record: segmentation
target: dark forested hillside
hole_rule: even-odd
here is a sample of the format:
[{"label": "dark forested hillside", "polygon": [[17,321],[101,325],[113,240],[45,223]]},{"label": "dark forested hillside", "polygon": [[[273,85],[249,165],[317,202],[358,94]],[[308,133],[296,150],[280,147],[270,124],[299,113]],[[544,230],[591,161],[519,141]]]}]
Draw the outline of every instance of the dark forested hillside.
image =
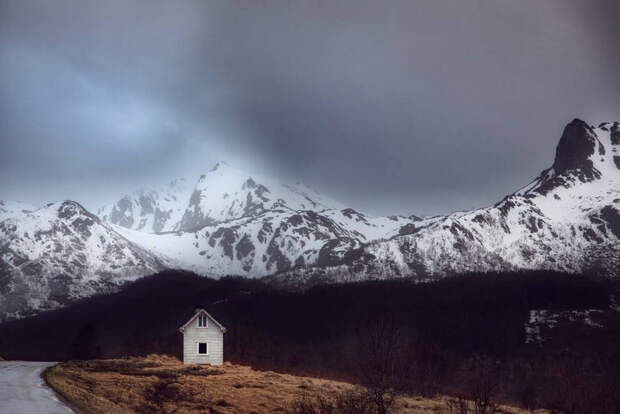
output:
[{"label": "dark forested hillside", "polygon": [[[192,314],[195,306],[205,306],[228,330],[225,339],[225,359],[261,368],[345,379],[352,378],[358,358],[355,343],[370,332],[376,321],[389,320],[398,332],[399,339],[415,361],[415,371],[433,378],[444,391],[459,381],[463,364],[480,355],[503,361],[512,378],[508,383],[512,387],[522,383],[513,376],[537,371],[532,367],[539,363],[540,377],[535,381],[546,382],[550,371],[556,372],[569,359],[574,369],[582,370],[581,364],[594,355],[598,359],[593,365],[611,367],[619,365],[620,332],[614,296],[618,287],[618,282],[552,272],[538,272],[466,275],[426,284],[418,284],[403,280],[368,282],[315,287],[306,291],[291,292],[276,290],[259,281],[240,278],[209,279],[185,272],[167,271],[133,283],[118,293],[93,297],[63,309],[0,325],[0,355],[8,359],[62,360],[164,353],[179,356],[181,343],[178,329]],[[595,324],[553,322],[557,328],[543,330],[543,342],[526,344],[526,327],[534,310],[559,314],[566,311],[581,314],[602,310]],[[505,389],[504,393],[514,400],[520,398],[518,391]]]},{"label": "dark forested hillside", "polygon": [[[469,275],[427,284],[415,284],[405,280],[368,282],[317,287],[303,292],[286,292],[272,289],[259,281],[240,278],[208,279],[187,272],[167,271],[133,283],[119,293],[97,296],[63,309],[0,325],[0,355],[11,358],[61,360],[72,358],[75,341],[83,337],[84,330],[90,331],[89,338],[97,347],[99,355],[106,357],[161,352],[176,354],[179,346],[178,327],[188,319],[197,305],[204,306],[229,329],[226,339],[227,359],[263,359],[281,363],[288,357],[300,362],[314,360],[324,345],[329,345],[329,355],[334,355],[333,345],[345,342],[354,336],[359,323],[369,314],[394,314],[403,332],[412,340],[433,344],[457,352],[488,352],[500,354],[520,349],[525,342],[524,324],[528,321],[530,309],[607,309],[613,284],[603,280],[551,272],[539,272]],[[314,348],[311,352],[300,351],[307,346]]]}]

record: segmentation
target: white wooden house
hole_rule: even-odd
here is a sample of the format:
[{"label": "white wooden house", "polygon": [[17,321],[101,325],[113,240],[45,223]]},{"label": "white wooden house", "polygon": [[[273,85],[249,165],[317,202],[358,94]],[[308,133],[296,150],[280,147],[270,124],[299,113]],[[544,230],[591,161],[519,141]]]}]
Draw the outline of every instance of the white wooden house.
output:
[{"label": "white wooden house", "polygon": [[206,310],[200,308],[195,310],[195,314],[182,326],[179,329],[183,336],[183,362],[186,364],[202,364],[221,365],[223,362],[223,337],[226,329],[209,314]]}]

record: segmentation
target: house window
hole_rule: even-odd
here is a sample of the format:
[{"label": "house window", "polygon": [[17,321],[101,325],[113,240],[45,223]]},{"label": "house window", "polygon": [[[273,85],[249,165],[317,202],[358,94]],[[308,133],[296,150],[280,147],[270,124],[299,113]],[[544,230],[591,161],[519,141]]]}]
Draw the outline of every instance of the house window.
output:
[{"label": "house window", "polygon": [[199,342],[198,345],[198,354],[201,355],[208,355],[208,344],[205,342]]},{"label": "house window", "polygon": [[198,327],[205,328],[207,327],[207,316],[203,314],[198,316]]}]

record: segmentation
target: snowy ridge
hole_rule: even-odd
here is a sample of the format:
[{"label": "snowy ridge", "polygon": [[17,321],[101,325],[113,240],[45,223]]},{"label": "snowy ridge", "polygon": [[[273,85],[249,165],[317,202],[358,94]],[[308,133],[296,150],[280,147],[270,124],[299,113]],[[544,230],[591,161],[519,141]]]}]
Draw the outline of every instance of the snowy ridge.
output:
[{"label": "snowy ridge", "polygon": [[208,172],[200,176],[194,188],[179,227],[183,231],[194,231],[206,226],[246,217],[251,217],[269,211],[297,211],[301,210],[316,211],[337,207],[338,203],[326,199],[317,193],[302,186],[295,186],[285,185],[272,179],[255,175],[251,176],[224,163],[218,163]]},{"label": "snowy ridge", "polygon": [[597,129],[576,119],[567,126],[559,143],[554,164],[526,187],[506,197],[494,206],[420,221],[411,226],[401,229],[401,234],[387,241],[372,242],[357,251],[349,261],[345,260],[335,266],[305,270],[295,270],[271,277],[274,282],[287,285],[409,277],[427,280],[458,273],[523,269],[549,269],[573,272],[586,272],[620,277],[620,129],[618,123],[603,123]]},{"label": "snowy ridge", "polygon": [[131,229],[154,233],[176,231],[182,218],[190,196],[191,188],[186,179],[179,178],[163,186],[140,189],[129,195],[123,197],[115,203],[98,209],[97,214],[103,221]]},{"label": "snowy ridge", "polygon": [[233,274],[255,277],[263,276],[292,269],[333,264],[341,260],[348,251],[359,247],[371,240],[397,235],[403,225],[414,223],[411,219],[401,217],[383,218],[370,218],[351,210],[327,210],[320,213],[308,210],[293,212],[284,209],[264,212],[255,216],[242,218],[204,227],[194,232],[183,232],[155,235],[115,227],[115,230],[131,241],[155,253],[171,267],[187,269],[201,274],[220,276]]},{"label": "snowy ridge", "polygon": [[23,202],[7,201],[0,200],[0,221],[10,218],[17,217],[24,213],[30,212],[35,210],[35,207]]},{"label": "snowy ridge", "polygon": [[0,222],[0,320],[27,315],[37,311],[56,308],[76,299],[116,289],[125,282],[157,271],[162,268],[160,261],[148,252],[130,242],[100,222],[100,220],[74,201],[49,204],[37,210],[8,218]]},{"label": "snowy ridge", "polygon": [[[402,226],[412,224],[413,218],[396,217],[372,218],[350,209],[341,210],[327,209],[338,204],[301,185],[292,186],[281,184],[273,180],[248,175],[223,164],[218,164],[208,173],[202,176],[193,189],[182,178],[163,186],[139,190],[113,204],[99,210],[100,218],[90,213],[77,203],[69,201],[47,205],[40,209],[17,203],[1,203],[0,215],[0,320],[25,316],[42,310],[56,308],[76,299],[116,289],[124,283],[165,268],[181,268],[216,277],[233,274],[258,277],[292,269],[333,264],[342,259],[347,252],[377,238],[388,238],[398,234]],[[202,220],[198,229],[186,229],[196,225],[195,218]],[[192,205],[190,195],[199,202]]]},{"label": "snowy ridge", "polygon": [[64,305],[71,300],[113,290],[128,281],[167,268],[180,268],[211,276],[236,275],[264,277],[266,281],[294,287],[311,284],[408,277],[426,281],[459,273],[527,269],[549,269],[620,277],[620,124],[604,123],[595,128],[577,119],[567,125],[558,144],[553,165],[524,187],[490,207],[421,219],[417,217],[370,217],[325,198],[301,185],[289,186],[264,177],[252,176],[221,163],[199,178],[193,188],[184,180],[177,180],[166,186],[138,191],[101,210],[101,219],[72,201],[50,204],[37,210],[19,203],[0,202],[0,321]]},{"label": "snowy ridge", "polygon": [[123,197],[115,203],[98,209],[97,215],[104,221],[125,228],[150,233],[161,233],[177,231],[196,231],[204,227],[245,217],[251,217],[269,211],[297,211],[301,210],[320,211],[331,208],[341,208],[341,204],[328,199],[302,184],[292,185],[283,184],[271,178],[248,174],[220,161],[208,172],[201,175],[192,188],[187,179],[177,179],[165,186],[141,189]]}]

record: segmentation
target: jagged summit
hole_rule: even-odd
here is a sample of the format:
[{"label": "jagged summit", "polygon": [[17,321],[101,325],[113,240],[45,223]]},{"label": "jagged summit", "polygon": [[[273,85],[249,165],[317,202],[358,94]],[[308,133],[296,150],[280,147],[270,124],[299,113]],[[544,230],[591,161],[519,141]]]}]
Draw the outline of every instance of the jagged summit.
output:
[{"label": "jagged summit", "polygon": [[551,167],[543,171],[539,176],[526,186],[519,190],[514,194],[521,195],[537,193],[546,194],[559,187],[569,187],[601,179],[613,179],[620,174],[620,132],[618,128],[618,122],[608,122],[602,123],[596,128],[579,119],[575,119],[565,127],[556,149],[554,162]]},{"label": "jagged summit", "polygon": [[339,208],[340,204],[324,197],[315,191],[303,185],[286,185],[275,179],[245,172],[220,161],[205,173],[200,175],[192,186],[190,180],[182,178],[173,181],[166,186],[145,188],[121,197],[116,203],[104,207],[98,210],[98,215],[106,222],[130,229],[150,233],[160,233],[180,231],[195,231],[205,226],[245,217],[251,217],[268,211],[293,210],[306,210],[319,211],[330,208]]},{"label": "jagged summit", "polygon": [[49,204],[33,211],[26,211],[0,221],[0,321],[9,317],[25,316],[35,310],[52,309],[79,298],[113,290],[125,282],[150,274],[162,268],[160,261],[152,254],[124,238],[75,201],[68,200]]},{"label": "jagged summit", "polygon": [[191,186],[186,178],[177,178],[162,186],[153,186],[142,188],[120,198],[116,203],[102,207],[97,212],[98,216],[106,222],[127,228],[152,233],[158,233],[178,230],[178,225],[183,215],[192,190]]},{"label": "jagged summit", "polygon": [[300,185],[286,185],[272,179],[250,174],[221,163],[193,181],[179,179],[161,187],[140,190],[124,197],[104,211],[100,221],[76,202],[64,201],[33,210],[16,203],[0,202],[0,313],[21,316],[32,310],[52,308],[71,300],[116,288],[122,283],[163,267],[188,269],[209,276],[240,275],[252,277],[268,276],[273,281],[297,286],[306,283],[411,277],[424,281],[459,273],[523,269],[548,269],[619,276],[620,262],[620,123],[609,122],[593,127],[578,119],[568,124],[559,140],[554,163],[527,186],[489,207],[434,217],[371,217],[326,199]]},{"label": "jagged summit", "polygon": [[331,266],[289,271],[269,277],[274,282],[289,285],[298,285],[302,283],[354,281],[375,278],[415,277],[419,280],[428,280],[453,274],[488,270],[545,269],[615,276],[620,276],[620,126],[618,122],[604,123],[595,128],[577,119],[567,125],[559,141],[553,165],[541,173],[534,181],[490,207],[429,218],[403,226],[398,235],[388,240],[376,240],[344,256],[343,260]]},{"label": "jagged summit", "polygon": [[87,217],[91,219],[95,222],[99,223],[100,221],[99,217],[91,213],[79,203],[71,200],[64,200],[64,201],[56,203],[49,205],[49,206],[57,209],[59,218],[70,218],[78,216],[83,216]]},{"label": "jagged summit", "polygon": [[231,168],[230,167],[230,166],[227,162],[221,161],[219,161],[214,164],[214,165],[209,171],[211,172],[216,171],[219,169]]},{"label": "jagged summit", "polygon": [[225,163],[217,163],[210,171],[200,176],[193,190],[181,221],[178,227],[179,231],[194,231],[206,226],[246,217],[252,217],[270,211],[293,211],[304,210],[319,211],[335,207],[339,204],[328,200],[317,193],[308,191],[306,187],[283,184],[278,180],[254,174],[250,174],[232,167]]},{"label": "jagged summit", "polygon": [[[594,128],[583,121],[579,119],[575,119],[566,126],[556,148],[556,153],[554,162],[552,167],[556,174],[561,174],[571,170],[580,170],[589,177],[592,177],[593,162],[589,159],[594,153],[597,146],[597,136]],[[604,149],[601,145],[599,150],[604,153]]]}]

